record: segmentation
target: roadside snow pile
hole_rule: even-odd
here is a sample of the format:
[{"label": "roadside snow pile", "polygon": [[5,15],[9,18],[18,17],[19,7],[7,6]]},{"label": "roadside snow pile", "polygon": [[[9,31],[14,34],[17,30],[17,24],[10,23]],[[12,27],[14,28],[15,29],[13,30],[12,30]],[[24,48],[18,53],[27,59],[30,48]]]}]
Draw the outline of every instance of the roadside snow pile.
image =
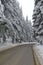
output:
[{"label": "roadside snow pile", "polygon": [[42,59],[43,59],[43,45],[39,45],[38,47],[37,45],[37,50]]},{"label": "roadside snow pile", "polygon": [[20,45],[15,43],[16,44],[8,43],[10,44],[7,43],[5,43],[1,45],[0,48],[0,52],[6,50],[14,47]]},{"label": "roadside snow pile", "polygon": [[33,45],[34,56],[36,63],[36,65],[43,65],[43,45],[35,45],[34,47]]},{"label": "roadside snow pile", "polygon": [[16,46],[23,45],[28,45],[28,44],[32,45],[36,45],[36,42],[26,42],[18,43],[14,43],[14,44],[10,42],[5,42],[7,43],[0,43],[0,51],[6,50],[7,49],[12,48]]},{"label": "roadside snow pile", "polygon": [[34,47],[35,51],[38,55],[40,58],[40,60],[41,58],[43,62],[43,45],[39,45]]}]

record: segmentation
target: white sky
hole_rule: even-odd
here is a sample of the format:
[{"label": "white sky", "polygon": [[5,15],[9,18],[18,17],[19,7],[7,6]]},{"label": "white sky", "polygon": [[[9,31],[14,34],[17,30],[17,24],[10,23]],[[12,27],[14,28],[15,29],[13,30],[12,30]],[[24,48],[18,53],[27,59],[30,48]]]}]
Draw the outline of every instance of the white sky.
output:
[{"label": "white sky", "polygon": [[22,5],[23,14],[26,19],[26,16],[28,16],[28,19],[31,20],[32,20],[32,16],[34,7],[34,0],[16,0],[19,1],[20,5],[21,7]]}]

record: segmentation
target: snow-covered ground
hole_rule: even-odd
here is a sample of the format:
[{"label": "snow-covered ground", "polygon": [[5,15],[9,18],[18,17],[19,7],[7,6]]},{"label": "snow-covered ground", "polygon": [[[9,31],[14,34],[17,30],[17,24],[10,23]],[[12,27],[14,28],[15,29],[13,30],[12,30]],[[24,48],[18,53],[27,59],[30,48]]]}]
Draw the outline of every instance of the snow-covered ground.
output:
[{"label": "snow-covered ground", "polygon": [[37,50],[39,55],[43,58],[43,45],[37,45],[39,46],[35,46],[36,50]]},{"label": "snow-covered ground", "polygon": [[35,53],[37,57],[39,62],[40,62],[41,65],[43,65],[43,45],[37,45],[33,47]]},{"label": "snow-covered ground", "polygon": [[11,45],[12,43],[11,42],[11,38],[7,38],[5,43],[3,43],[2,37],[1,40],[0,47],[5,46]]},{"label": "snow-covered ground", "polygon": [[14,41],[14,44],[11,42],[11,39],[6,39],[8,40],[4,43],[0,43],[0,48],[3,47],[8,46],[17,44],[18,46],[18,44],[20,45],[23,44],[21,45],[26,44],[34,44],[38,45],[36,43],[38,42],[28,42],[16,43]]},{"label": "snow-covered ground", "polygon": [[14,43],[11,43],[11,39],[8,39],[10,40],[4,43],[0,43],[0,51],[2,51],[13,47],[26,44],[26,45],[29,44],[36,44],[36,42],[28,42],[16,43],[12,44]]}]

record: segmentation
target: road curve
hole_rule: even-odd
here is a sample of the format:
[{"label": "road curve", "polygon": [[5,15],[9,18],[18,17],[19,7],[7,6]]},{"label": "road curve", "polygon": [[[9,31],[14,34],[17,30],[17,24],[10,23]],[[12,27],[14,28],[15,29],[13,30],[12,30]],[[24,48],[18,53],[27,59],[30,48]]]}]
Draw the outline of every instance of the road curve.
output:
[{"label": "road curve", "polygon": [[28,45],[20,45],[22,46],[18,46],[5,51],[1,52],[0,53],[0,65],[34,65],[34,62],[32,52],[31,47]]}]

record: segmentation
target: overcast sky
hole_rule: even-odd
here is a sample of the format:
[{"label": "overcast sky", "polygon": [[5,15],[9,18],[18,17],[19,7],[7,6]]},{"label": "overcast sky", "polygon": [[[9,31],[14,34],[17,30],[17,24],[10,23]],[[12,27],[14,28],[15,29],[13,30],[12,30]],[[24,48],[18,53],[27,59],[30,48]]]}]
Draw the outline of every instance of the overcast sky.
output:
[{"label": "overcast sky", "polygon": [[20,6],[22,6],[23,13],[24,17],[28,16],[29,21],[31,19],[32,21],[32,17],[34,6],[34,0],[18,0],[20,4]]}]

